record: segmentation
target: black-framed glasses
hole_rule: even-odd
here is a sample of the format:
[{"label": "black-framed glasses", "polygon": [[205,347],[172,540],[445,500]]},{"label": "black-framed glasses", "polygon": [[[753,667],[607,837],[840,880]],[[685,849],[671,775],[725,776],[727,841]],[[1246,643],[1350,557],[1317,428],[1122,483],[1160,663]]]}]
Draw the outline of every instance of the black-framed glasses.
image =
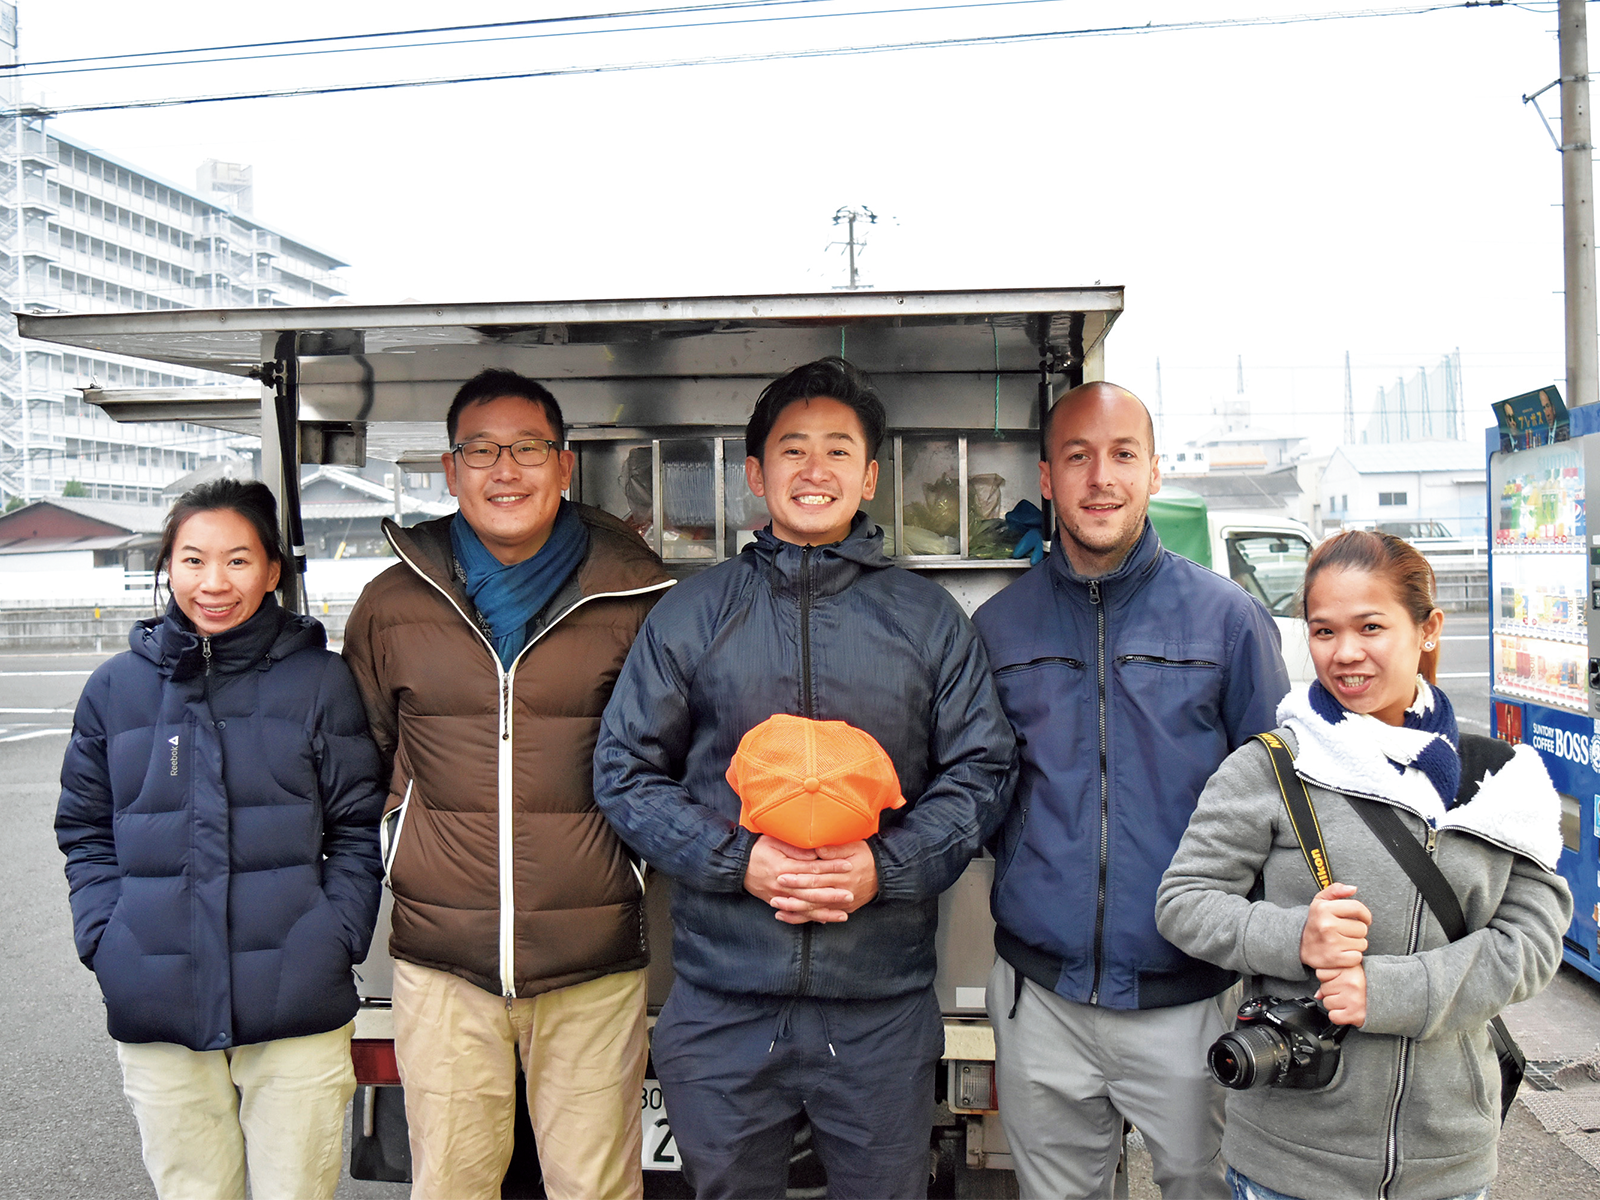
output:
[{"label": "black-framed glasses", "polygon": [[485,440],[475,440],[458,443],[451,447],[452,453],[459,454],[463,462],[471,468],[486,470],[495,466],[503,451],[509,451],[515,463],[524,467],[538,467],[544,465],[558,445],[555,441],[541,438],[527,438],[508,445]]}]

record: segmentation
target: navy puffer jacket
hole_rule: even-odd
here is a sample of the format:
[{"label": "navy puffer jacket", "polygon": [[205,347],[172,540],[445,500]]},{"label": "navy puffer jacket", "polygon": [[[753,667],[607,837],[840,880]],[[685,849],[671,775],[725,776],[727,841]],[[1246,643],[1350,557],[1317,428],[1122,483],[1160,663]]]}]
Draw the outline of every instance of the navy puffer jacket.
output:
[{"label": "navy puffer jacket", "polygon": [[384,791],[359,696],[344,662],[330,652],[320,623],[282,610],[269,593],[259,612],[234,630],[202,639],[176,608],[133,626],[130,649],[97,668],[80,698],[63,767],[56,831],[67,862],[77,950],[101,982],[111,1037],[124,1042],[170,1042],[203,1051],[325,1032],[349,1022],[358,1005],[350,967],[365,956],[375,923],[381,887],[377,827]]}]

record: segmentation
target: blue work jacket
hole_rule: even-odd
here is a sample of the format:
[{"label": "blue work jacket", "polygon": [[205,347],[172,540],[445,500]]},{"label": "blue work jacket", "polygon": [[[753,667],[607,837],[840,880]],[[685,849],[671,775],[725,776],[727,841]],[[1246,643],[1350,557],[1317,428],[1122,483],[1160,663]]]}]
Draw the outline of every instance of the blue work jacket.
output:
[{"label": "blue work jacket", "polygon": [[1117,1009],[1168,1007],[1208,997],[1228,986],[1236,976],[1183,954],[1156,931],[1155,893],[1206,783],[1226,756],[1254,734],[1274,728],[1276,705],[1289,688],[1277,628],[1265,608],[1230,580],[1164,549],[1147,519],[1144,534],[1117,570],[1093,580],[1075,574],[1057,541],[1046,560],[978,609],[974,619],[991,659],[1002,704],[1016,731],[1021,768],[1015,805],[1000,836],[992,901],[998,952],[1024,976],[1070,1000]]}]

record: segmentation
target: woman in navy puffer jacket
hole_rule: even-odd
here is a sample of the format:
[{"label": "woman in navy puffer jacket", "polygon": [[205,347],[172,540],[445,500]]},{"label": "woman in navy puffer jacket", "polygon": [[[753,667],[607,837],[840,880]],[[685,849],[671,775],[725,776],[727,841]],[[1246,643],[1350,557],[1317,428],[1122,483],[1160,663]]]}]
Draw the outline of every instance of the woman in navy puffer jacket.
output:
[{"label": "woman in navy puffer jacket", "polygon": [[376,828],[385,791],[354,683],[316,621],[283,610],[272,595],[284,565],[273,497],[262,484],[220,479],[184,494],[167,519],[157,570],[167,569],[172,598],[164,615],[135,625],[130,648],[95,671],[78,703],[55,827],[66,861],[78,953],[98,977],[149,1170],[161,1200],[245,1196],[246,1165],[255,1197],[331,1197],[338,1178],[343,1112],[355,1085],[348,1048],[357,999],[350,968],[364,957],[373,931],[382,884]]}]

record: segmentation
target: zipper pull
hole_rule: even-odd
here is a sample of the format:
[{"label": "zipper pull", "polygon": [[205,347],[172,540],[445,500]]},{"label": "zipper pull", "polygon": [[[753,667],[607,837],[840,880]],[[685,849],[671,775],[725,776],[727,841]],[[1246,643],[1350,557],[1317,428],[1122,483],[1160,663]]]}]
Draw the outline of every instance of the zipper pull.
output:
[{"label": "zipper pull", "polygon": [[[502,677],[502,711],[509,715],[510,703],[510,675],[505,673]],[[502,736],[502,740],[510,740],[510,735],[509,721],[507,721]],[[508,994],[507,1001],[509,1011],[510,1005],[510,998]]]},{"label": "zipper pull", "polygon": [[1089,596],[1091,604],[1099,605],[1101,600],[1099,580],[1091,579],[1088,584],[1089,588]]},{"label": "zipper pull", "polygon": [[1434,853],[1437,841],[1437,831],[1434,827],[1429,826],[1427,831],[1426,844],[1426,849],[1430,856]]},{"label": "zipper pull", "polygon": [[202,653],[204,661],[204,673],[209,676],[211,668],[212,653],[209,636],[202,636]]},{"label": "zipper pull", "polygon": [[513,992],[507,991],[504,995],[506,1011],[509,1013],[513,1010]]}]

